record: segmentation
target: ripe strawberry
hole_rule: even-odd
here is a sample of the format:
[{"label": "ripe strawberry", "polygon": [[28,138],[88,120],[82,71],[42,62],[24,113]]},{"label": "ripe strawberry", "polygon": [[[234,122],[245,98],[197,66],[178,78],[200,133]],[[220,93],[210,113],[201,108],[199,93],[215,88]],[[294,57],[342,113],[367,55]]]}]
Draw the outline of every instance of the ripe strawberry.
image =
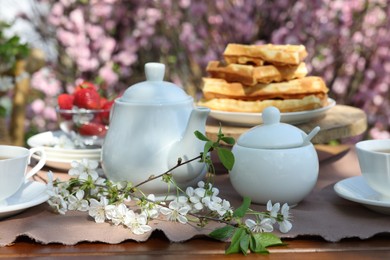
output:
[{"label": "ripe strawberry", "polygon": [[108,98],[102,97],[100,99],[100,107],[103,108],[106,103],[109,102],[107,99]]},{"label": "ripe strawberry", "polygon": [[86,89],[81,89],[75,92],[74,97],[74,105],[80,108],[91,109],[100,109],[100,96],[97,91],[89,88],[84,88]]},{"label": "ripe strawberry", "polygon": [[98,88],[97,86],[92,83],[87,81],[83,81],[83,82],[76,86],[75,91],[76,92],[82,89],[90,89],[97,90]]},{"label": "ripe strawberry", "polygon": [[104,137],[107,131],[107,127],[105,125],[97,123],[91,122],[84,124],[79,128],[79,133],[80,135],[89,136],[95,136]]},{"label": "ripe strawberry", "polygon": [[74,96],[69,94],[67,94],[63,93],[65,94],[60,94],[57,98],[57,102],[60,109],[64,109],[68,110],[72,109],[74,100]]},{"label": "ripe strawberry", "polygon": [[[103,123],[108,124],[109,122],[109,118],[110,112],[108,111],[109,112],[104,112],[100,113],[100,118]],[[102,109],[112,110],[111,109],[111,108],[113,105],[115,101],[116,100],[110,100],[112,101],[107,101],[107,102],[103,104]]]}]

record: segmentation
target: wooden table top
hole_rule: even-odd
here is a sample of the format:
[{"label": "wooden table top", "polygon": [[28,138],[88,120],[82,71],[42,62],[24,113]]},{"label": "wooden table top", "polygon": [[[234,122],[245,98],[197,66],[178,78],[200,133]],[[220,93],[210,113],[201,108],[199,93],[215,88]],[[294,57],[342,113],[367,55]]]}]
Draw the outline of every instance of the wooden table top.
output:
[{"label": "wooden table top", "polygon": [[[337,105],[328,110],[324,116],[315,120],[309,122],[296,125],[300,129],[307,133],[317,126],[321,128],[320,132],[312,139],[312,143],[317,144],[325,144],[331,141],[355,136],[359,135],[365,132],[367,128],[367,120],[365,112],[358,108],[342,105]],[[250,129],[252,127],[231,125],[222,122],[221,124],[223,133],[227,136],[231,136],[237,140],[240,135]],[[220,122],[212,118],[209,118],[206,127],[206,133],[209,138],[216,139],[220,126]]]},{"label": "wooden table top", "polygon": [[[250,254],[246,256],[234,254],[235,255],[225,255],[224,250],[228,244],[205,238],[195,238],[182,243],[172,243],[160,232],[156,232],[151,236],[147,242],[141,242],[127,241],[122,243],[113,245],[101,243],[82,243],[72,246],[67,246],[58,244],[42,245],[25,238],[21,238],[12,246],[0,248],[0,257],[5,259],[25,257],[46,258],[50,259],[52,258],[59,259],[72,257],[77,259],[81,258],[102,259],[100,258],[119,259],[126,259],[130,257],[138,257],[135,259],[154,259],[157,257],[160,259],[170,259],[180,257],[184,257],[184,259],[233,259],[240,258],[247,259],[257,258],[261,256],[254,254]],[[351,239],[347,239],[337,243],[331,243],[315,238],[284,239],[286,246],[269,248],[270,254],[265,256],[268,259],[381,259],[390,259],[390,244],[389,237],[382,237],[378,236],[367,240]]]}]

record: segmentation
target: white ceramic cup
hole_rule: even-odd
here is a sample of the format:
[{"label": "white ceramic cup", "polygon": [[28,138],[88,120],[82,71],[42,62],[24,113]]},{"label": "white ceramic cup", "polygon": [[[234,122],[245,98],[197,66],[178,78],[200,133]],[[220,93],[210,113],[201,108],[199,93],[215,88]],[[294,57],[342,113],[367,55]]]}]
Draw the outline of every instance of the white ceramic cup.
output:
[{"label": "white ceramic cup", "polygon": [[359,142],[355,145],[360,167],[363,177],[369,186],[374,190],[378,192],[382,196],[382,200],[390,200],[390,139],[379,139],[377,140],[367,140]]},{"label": "white ceramic cup", "polygon": [[[43,147],[37,147],[29,149],[23,147],[15,146],[4,145],[0,145],[0,206],[7,205],[6,199],[10,197],[18,191],[22,184],[42,169],[46,162],[46,156]],[[38,162],[32,169],[27,172],[27,167],[30,163],[31,155],[38,152],[40,153],[40,158]]]}]

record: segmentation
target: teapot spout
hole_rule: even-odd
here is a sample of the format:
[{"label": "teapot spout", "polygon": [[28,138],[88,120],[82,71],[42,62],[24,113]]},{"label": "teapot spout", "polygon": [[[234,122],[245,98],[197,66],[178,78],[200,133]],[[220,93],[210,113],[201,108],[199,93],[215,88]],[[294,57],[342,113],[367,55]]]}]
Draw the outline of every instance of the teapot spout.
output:
[{"label": "teapot spout", "polygon": [[[182,162],[192,159],[200,155],[201,152],[203,152],[204,142],[196,138],[194,134],[195,130],[205,134],[206,122],[210,109],[205,107],[198,107],[193,109],[190,116],[186,129],[181,139],[173,145],[169,155],[169,168],[176,166],[180,157]],[[203,173],[205,173],[205,164],[198,161],[200,160],[195,160],[194,162],[188,163],[177,168],[172,172],[174,178],[177,183],[187,183],[195,179],[199,179],[199,176]]]},{"label": "teapot spout", "polygon": [[186,147],[190,150],[192,150],[194,144],[194,140],[198,140],[195,138],[194,131],[198,131],[204,134],[205,132],[206,121],[209,113],[211,109],[204,107],[197,107],[192,111],[185,131],[179,145],[184,148]]}]

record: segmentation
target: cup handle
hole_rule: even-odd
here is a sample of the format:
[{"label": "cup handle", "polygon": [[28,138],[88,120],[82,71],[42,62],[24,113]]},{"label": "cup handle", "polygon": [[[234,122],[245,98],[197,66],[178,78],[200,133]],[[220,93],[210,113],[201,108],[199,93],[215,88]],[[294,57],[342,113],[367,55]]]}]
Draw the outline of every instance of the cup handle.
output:
[{"label": "cup handle", "polygon": [[39,152],[40,154],[40,159],[38,163],[25,175],[25,180],[27,180],[37,173],[43,168],[46,162],[46,155],[43,147],[34,147],[29,150],[29,153],[28,164],[30,164],[31,158],[31,157],[34,153]]}]

